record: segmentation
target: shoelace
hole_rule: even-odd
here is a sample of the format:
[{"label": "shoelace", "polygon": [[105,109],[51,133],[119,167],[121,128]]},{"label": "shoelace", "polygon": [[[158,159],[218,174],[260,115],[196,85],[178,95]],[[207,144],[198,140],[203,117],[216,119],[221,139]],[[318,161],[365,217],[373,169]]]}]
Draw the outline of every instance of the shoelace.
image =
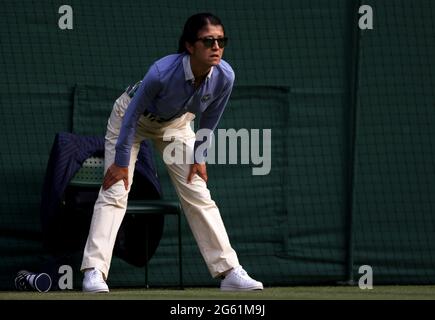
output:
[{"label": "shoelace", "polygon": [[243,268],[237,268],[235,271],[235,275],[239,277],[239,278],[246,279],[251,279],[247,273]]},{"label": "shoelace", "polygon": [[101,273],[97,270],[92,270],[90,273],[90,279],[94,281],[103,282],[104,282],[104,280]]}]

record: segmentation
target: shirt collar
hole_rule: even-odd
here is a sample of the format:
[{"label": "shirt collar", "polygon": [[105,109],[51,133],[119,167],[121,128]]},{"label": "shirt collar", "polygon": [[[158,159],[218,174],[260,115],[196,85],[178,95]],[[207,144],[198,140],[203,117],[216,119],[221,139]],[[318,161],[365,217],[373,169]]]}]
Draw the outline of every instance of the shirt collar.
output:
[{"label": "shirt collar", "polygon": [[[194,82],[195,78],[191,68],[190,59],[190,55],[186,54],[182,59],[185,76],[185,80],[188,81]],[[206,78],[209,80],[213,72],[214,67],[212,66]]]}]

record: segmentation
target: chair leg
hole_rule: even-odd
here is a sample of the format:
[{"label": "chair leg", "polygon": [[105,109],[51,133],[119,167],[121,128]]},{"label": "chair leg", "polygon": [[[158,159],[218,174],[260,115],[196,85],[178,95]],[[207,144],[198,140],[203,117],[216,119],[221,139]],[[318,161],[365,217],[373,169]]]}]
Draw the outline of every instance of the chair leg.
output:
[{"label": "chair leg", "polygon": [[179,278],[180,290],[184,290],[182,270],[182,244],[181,225],[181,220],[182,210],[180,206],[178,217],[178,242],[179,248],[178,252],[179,256]]},{"label": "chair leg", "polygon": [[146,243],[145,250],[145,260],[146,258],[145,265],[145,286],[148,290],[149,287],[148,278],[148,268],[149,254],[148,250],[149,234],[148,235],[149,230],[148,225],[146,225],[145,232],[145,239]]}]

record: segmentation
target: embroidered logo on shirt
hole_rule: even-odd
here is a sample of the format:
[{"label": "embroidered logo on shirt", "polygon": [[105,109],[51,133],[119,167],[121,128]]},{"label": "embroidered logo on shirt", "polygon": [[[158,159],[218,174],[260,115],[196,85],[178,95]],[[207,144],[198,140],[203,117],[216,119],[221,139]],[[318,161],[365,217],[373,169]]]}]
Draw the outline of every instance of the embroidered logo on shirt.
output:
[{"label": "embroidered logo on shirt", "polygon": [[211,97],[211,95],[209,94],[204,95],[201,99],[201,102],[204,103],[210,99]]}]

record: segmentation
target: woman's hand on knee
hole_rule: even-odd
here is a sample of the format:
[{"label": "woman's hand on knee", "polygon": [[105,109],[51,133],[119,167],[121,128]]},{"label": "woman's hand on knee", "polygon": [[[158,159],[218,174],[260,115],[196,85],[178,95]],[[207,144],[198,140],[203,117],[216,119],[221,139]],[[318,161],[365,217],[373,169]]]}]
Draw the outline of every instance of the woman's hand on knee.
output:
[{"label": "woman's hand on knee", "polygon": [[128,167],[120,167],[115,164],[112,164],[108,169],[105,175],[103,182],[103,189],[106,190],[108,189],[117,182],[121,180],[125,181],[124,182],[125,190],[128,190]]},{"label": "woman's hand on knee", "polygon": [[196,164],[191,164],[190,169],[190,171],[187,179],[187,183],[191,183],[192,180],[195,174],[197,174],[207,183],[208,178],[207,174],[206,165],[205,163],[194,163]]}]

